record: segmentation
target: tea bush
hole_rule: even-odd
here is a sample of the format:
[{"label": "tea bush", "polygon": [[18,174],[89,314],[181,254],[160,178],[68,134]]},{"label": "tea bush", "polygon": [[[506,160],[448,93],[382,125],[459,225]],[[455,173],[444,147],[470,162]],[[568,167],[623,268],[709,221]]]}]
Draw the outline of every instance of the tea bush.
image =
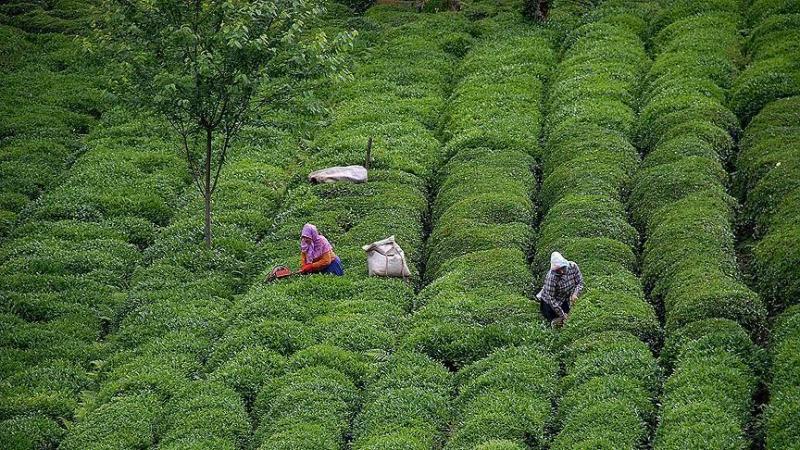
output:
[{"label": "tea bush", "polygon": [[[545,211],[537,238],[533,267],[538,275],[548,270],[551,251],[559,251],[580,266],[587,288],[574,306],[566,323],[556,336],[565,370],[557,394],[558,412],[552,426],[557,432],[550,446],[554,448],[602,447],[607,448],[637,448],[647,442],[654,415],[654,399],[661,383],[661,372],[649,347],[657,348],[661,340],[661,331],[653,307],[645,301],[641,284],[635,274],[639,233],[630,223],[623,203],[639,163],[639,156],[633,142],[636,132],[636,112],[641,83],[650,64],[644,45],[647,5],[623,2],[596,6],[590,15],[581,16],[573,29],[566,31],[563,59],[555,71],[547,130],[547,145],[543,150],[542,206]],[[571,14],[565,3],[554,7],[553,14]],[[623,393],[614,389],[618,381],[628,387]],[[571,91],[584,92],[582,96],[570,95]]]},{"label": "tea bush", "polygon": [[403,448],[418,449],[430,448],[441,443],[445,429],[450,421],[450,411],[449,400],[451,388],[451,377],[446,368],[423,354],[401,351],[394,354],[386,361],[380,364],[377,373],[368,381],[364,395],[364,404],[363,409],[356,419],[353,429],[353,449]]},{"label": "tea bush", "polygon": [[34,448],[37,446],[55,446],[64,435],[64,430],[55,420],[39,415],[32,416],[20,416],[0,422],[2,428],[0,432],[0,441],[10,449],[19,450]]},{"label": "tea bush", "polygon": [[249,419],[241,403],[241,399],[235,391],[221,384],[198,382],[187,387],[184,392],[178,393],[172,403],[166,405],[166,420],[159,425],[162,430],[159,445],[168,448],[182,448],[208,445],[213,442],[215,447],[221,445],[236,448],[246,443],[250,430]]},{"label": "tea bush", "polygon": [[736,83],[737,67],[742,61],[739,31],[744,22],[737,2],[716,0],[705,2],[672,2],[651,20],[655,57],[654,63],[646,78],[645,101],[637,128],[638,141],[645,153],[642,170],[634,176],[629,204],[635,222],[646,237],[643,248],[642,277],[654,303],[663,306],[666,340],[661,359],[668,370],[654,448],[704,447],[746,448],[752,401],[763,362],[752,342],[764,338],[766,311],[759,297],[740,281],[734,248],[733,220],[736,201],[726,193],[728,179],[725,168],[733,154],[733,141],[740,132],[738,119],[719,94]]},{"label": "tea bush", "polygon": [[460,294],[444,291],[431,299],[409,322],[408,329],[404,331],[403,346],[421,351],[453,367],[462,367],[498,347],[540,342],[543,338],[544,331],[539,323],[540,315],[537,307],[527,297],[517,294],[498,292],[494,289]]},{"label": "tea bush", "polygon": [[[13,2],[2,5],[4,11],[0,17],[0,60],[0,69],[4,82],[0,89],[0,180],[0,240],[5,240],[23,220],[26,206],[60,183],[66,171],[76,156],[83,151],[80,140],[97,122],[98,117],[106,109],[110,98],[101,88],[104,81],[93,75],[99,70],[98,62],[84,53],[75,35],[85,31],[79,23],[84,23],[89,5],[80,1],[60,6]],[[52,18],[63,15],[59,20],[67,28],[41,29],[28,27],[24,19],[35,12],[38,16]]]},{"label": "tea bush", "polygon": [[518,292],[530,282],[530,274],[527,269],[524,252],[514,249],[495,249],[475,252],[466,255],[451,259],[443,265],[440,271],[442,274],[429,284],[425,288],[414,300],[417,306],[424,306],[433,298],[439,295],[447,295],[456,296],[460,294],[491,292],[499,288],[503,291]]},{"label": "tea bush", "polygon": [[685,404],[664,410],[659,419],[659,424],[654,445],[660,448],[677,449],[689,446],[697,448],[718,448],[741,449],[748,448],[747,439],[743,434],[739,424],[711,399],[706,399],[701,401]]},{"label": "tea bush", "polygon": [[[743,448],[747,438],[742,431],[751,418],[751,399],[757,380],[737,355],[733,355],[722,349],[716,349],[713,353],[705,352],[698,354],[692,349],[687,349],[677,363],[675,373],[666,381],[661,421],[656,437],[655,446],[659,448],[678,448],[690,441],[694,445],[724,445],[729,448]],[[690,436],[686,431],[694,428],[685,421],[708,423],[709,429],[697,429],[696,435]],[[698,412],[697,407],[706,407]],[[681,444],[679,438],[685,439]]]},{"label": "tea bush", "polygon": [[154,444],[155,440],[153,424],[162,414],[162,405],[156,395],[143,393],[137,395],[117,397],[82,417],[82,426],[70,432],[66,438],[60,443],[60,448],[71,449],[81,449],[89,447],[100,448],[109,448],[147,446]]},{"label": "tea bush", "polygon": [[671,372],[683,352],[692,349],[697,354],[701,354],[705,351],[713,352],[718,349],[723,348],[747,364],[751,371],[756,374],[762,374],[766,371],[767,365],[766,354],[763,349],[754,344],[747,332],[733,320],[727,319],[714,318],[694,321],[680,328],[668,336],[660,354],[660,362],[667,372]]},{"label": "tea bush", "polygon": [[286,369],[288,363],[285,357],[272,350],[257,348],[245,348],[231,356],[222,364],[209,374],[209,380],[217,381],[236,390],[247,406],[251,406],[262,385],[271,379],[282,374]]},{"label": "tea bush", "polygon": [[798,363],[798,348],[800,344],[800,307],[794,305],[777,317],[773,330],[770,346],[770,352],[772,359],[772,377],[770,385],[770,403],[766,412],[766,449],[776,449],[790,447],[800,441],[800,430],[795,419],[797,415],[800,402],[800,378],[797,371]]},{"label": "tea bush", "polygon": [[800,197],[800,186],[796,182],[800,168],[797,148],[797,140],[800,130],[797,126],[797,115],[800,97],[791,97],[769,103],[750,123],[742,140],[741,149],[737,163],[739,188],[744,199],[744,221],[746,226],[752,227],[755,238],[759,239],[753,249],[753,266],[759,291],[767,301],[772,311],[779,311],[796,303],[800,288],[794,276],[800,252],[796,239],[798,214],[797,207]]},{"label": "tea bush", "polygon": [[798,12],[798,5],[792,1],[762,0],[757,0],[752,3],[748,11],[748,18],[750,23],[757,23],[771,15]]},{"label": "tea bush", "polygon": [[258,421],[258,428],[255,435],[255,440],[263,444],[273,442],[278,435],[288,429],[317,425],[331,434],[322,446],[344,445],[344,433],[349,429],[349,422],[355,413],[357,390],[350,379],[340,372],[333,369],[318,367],[308,367],[285,375],[265,384],[255,401],[253,408],[253,414]]},{"label": "tea bush", "polygon": [[455,402],[458,408],[455,431],[446,445],[445,449],[458,449],[473,448],[499,439],[511,441],[521,445],[540,447],[546,442],[547,427],[550,419],[551,403],[555,390],[558,367],[553,357],[535,346],[529,347],[521,346],[497,350],[486,358],[466,367],[456,375],[458,395]]},{"label": "tea bush", "polygon": [[800,61],[798,43],[798,23],[800,23],[800,8],[788,1],[783,8],[770,8],[763,4],[754,4],[749,15],[753,26],[747,46],[751,62],[737,79],[731,93],[731,102],[732,108],[742,120],[746,123],[756,116],[762,109],[775,100],[800,94]]}]

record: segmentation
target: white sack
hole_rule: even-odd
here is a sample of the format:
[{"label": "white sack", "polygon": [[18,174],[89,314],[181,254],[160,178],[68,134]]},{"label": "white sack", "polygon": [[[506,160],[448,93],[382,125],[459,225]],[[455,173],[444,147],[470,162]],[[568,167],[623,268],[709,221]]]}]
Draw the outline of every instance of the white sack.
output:
[{"label": "white sack", "polygon": [[356,183],[362,183],[367,181],[367,169],[359,165],[352,165],[354,166],[332,167],[315,171],[308,175],[308,180],[312,183],[330,183],[342,181]]},{"label": "white sack", "polygon": [[393,235],[387,238],[362,247],[367,255],[367,261],[369,276],[401,277],[405,278],[410,276],[410,272],[407,265],[404,252],[395,241],[395,236]]}]

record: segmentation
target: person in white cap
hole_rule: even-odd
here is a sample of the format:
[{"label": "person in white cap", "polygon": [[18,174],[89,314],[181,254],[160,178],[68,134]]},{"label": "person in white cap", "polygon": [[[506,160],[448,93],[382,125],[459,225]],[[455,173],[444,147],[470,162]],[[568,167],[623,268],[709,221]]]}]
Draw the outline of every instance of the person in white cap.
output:
[{"label": "person in white cap", "polygon": [[578,265],[574,262],[566,260],[559,252],[552,252],[550,263],[550,269],[545,276],[543,286],[536,296],[539,300],[542,314],[554,325],[560,325],[566,320],[572,306],[581,294],[584,288],[584,281]]}]

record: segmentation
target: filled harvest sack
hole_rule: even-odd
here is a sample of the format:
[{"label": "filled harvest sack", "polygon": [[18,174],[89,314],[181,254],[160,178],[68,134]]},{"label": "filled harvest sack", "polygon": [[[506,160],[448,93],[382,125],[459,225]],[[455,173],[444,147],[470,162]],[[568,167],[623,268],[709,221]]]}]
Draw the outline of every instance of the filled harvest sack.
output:
[{"label": "filled harvest sack", "polygon": [[404,252],[401,248],[395,241],[395,236],[391,236],[387,238],[362,247],[367,255],[367,261],[369,276],[401,277],[405,278],[410,276],[410,272],[407,265]]},{"label": "filled harvest sack", "polygon": [[308,175],[308,180],[312,183],[325,183],[342,182],[363,183],[367,181],[367,170],[364,166],[357,165],[351,166],[340,166],[327,168],[315,171]]}]

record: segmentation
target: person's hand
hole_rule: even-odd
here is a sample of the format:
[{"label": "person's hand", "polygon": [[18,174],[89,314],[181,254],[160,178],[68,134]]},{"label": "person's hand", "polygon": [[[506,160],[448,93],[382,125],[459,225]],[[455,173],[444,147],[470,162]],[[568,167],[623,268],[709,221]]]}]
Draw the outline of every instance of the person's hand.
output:
[{"label": "person's hand", "polygon": [[311,273],[312,271],[312,265],[310,264],[303,264],[301,267],[300,272],[304,274]]},{"label": "person's hand", "polygon": [[572,294],[570,298],[570,305],[574,305],[577,301],[578,297],[577,294]]},{"label": "person's hand", "polygon": [[551,322],[551,326],[555,328],[558,327],[563,326],[563,325],[566,320],[568,316],[564,315],[563,317],[558,317],[552,320]]}]

